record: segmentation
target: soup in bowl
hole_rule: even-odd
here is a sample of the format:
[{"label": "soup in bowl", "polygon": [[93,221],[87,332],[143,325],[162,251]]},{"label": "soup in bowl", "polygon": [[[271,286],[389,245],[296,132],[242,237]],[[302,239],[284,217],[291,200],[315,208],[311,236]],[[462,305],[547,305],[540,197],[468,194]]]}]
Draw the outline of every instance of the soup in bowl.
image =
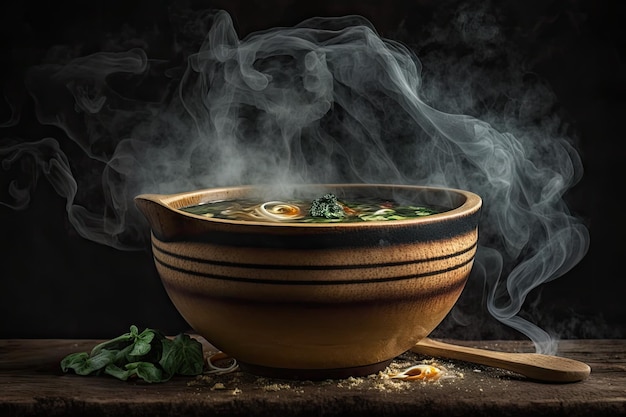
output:
[{"label": "soup in bowl", "polygon": [[481,197],[471,192],[457,189],[402,185],[328,184],[296,186],[288,192],[265,186],[238,186],[206,189],[167,195],[142,193],[134,200],[150,224],[153,258],[160,278],[175,307],[194,330],[214,346],[237,360],[243,370],[259,375],[304,379],[320,379],[367,375],[384,369],[390,362],[429,334],[449,313],[463,290],[473,265],[477,244]]}]

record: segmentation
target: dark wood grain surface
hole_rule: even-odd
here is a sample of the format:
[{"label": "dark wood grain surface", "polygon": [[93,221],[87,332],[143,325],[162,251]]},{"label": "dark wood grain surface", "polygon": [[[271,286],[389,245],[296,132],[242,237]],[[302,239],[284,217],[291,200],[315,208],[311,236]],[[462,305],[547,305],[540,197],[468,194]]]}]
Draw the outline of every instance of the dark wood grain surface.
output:
[{"label": "dark wood grain surface", "polygon": [[[238,371],[229,374],[192,377],[177,377],[167,383],[149,384],[138,381],[123,382],[107,376],[86,377],[62,373],[58,363],[67,354],[79,351],[88,351],[99,341],[95,340],[39,339],[0,339],[0,415],[29,416],[76,416],[99,415],[106,416],[254,416],[258,415],[339,416],[353,415],[400,416],[532,415],[537,416],[609,416],[626,415],[626,340],[564,340],[560,342],[559,355],[586,362],[593,369],[589,378],[581,382],[565,384],[550,384],[534,382],[510,372],[451,360],[435,360],[435,364],[445,371],[446,379],[426,382],[418,381],[409,382],[389,379],[385,373],[365,377],[311,382],[264,378]],[[476,347],[508,351],[532,351],[530,344],[522,341],[499,341],[475,342],[448,341]],[[398,357],[392,365],[400,368],[429,361],[433,359],[410,353]],[[201,338],[207,355],[216,350]]]}]

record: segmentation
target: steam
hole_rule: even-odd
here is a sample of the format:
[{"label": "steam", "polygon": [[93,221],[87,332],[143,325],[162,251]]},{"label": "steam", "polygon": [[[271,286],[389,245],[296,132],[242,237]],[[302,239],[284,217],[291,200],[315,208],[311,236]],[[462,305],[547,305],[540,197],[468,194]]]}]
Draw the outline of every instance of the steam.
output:
[{"label": "steam", "polygon": [[[562,197],[582,176],[582,163],[567,137],[535,125],[510,125],[511,132],[499,132],[488,122],[465,114],[439,111],[425,99],[438,95],[432,86],[422,85],[422,67],[415,53],[401,43],[380,37],[368,21],[358,16],[309,19],[296,26],[258,32],[240,40],[227,13],[221,11],[207,17],[208,33],[197,49],[188,54],[178,68],[169,62],[150,59],[144,49],[99,53],[31,68],[25,83],[33,99],[40,124],[58,127],[64,137],[25,141],[21,138],[5,138],[0,149],[2,168],[10,173],[0,203],[15,209],[25,208],[41,174],[67,202],[68,220],[84,238],[123,250],[145,248],[147,224],[133,206],[132,198],[139,193],[169,193],[214,186],[263,183],[282,184],[342,182],[422,184],[473,190],[484,199],[479,251],[471,280],[485,283],[487,308],[493,317],[529,337],[540,352],[555,353],[556,342],[550,334],[518,315],[531,291],[569,271],[585,255],[588,245],[588,231],[569,211]],[[75,157],[68,157],[61,147],[64,141],[73,144]]]}]

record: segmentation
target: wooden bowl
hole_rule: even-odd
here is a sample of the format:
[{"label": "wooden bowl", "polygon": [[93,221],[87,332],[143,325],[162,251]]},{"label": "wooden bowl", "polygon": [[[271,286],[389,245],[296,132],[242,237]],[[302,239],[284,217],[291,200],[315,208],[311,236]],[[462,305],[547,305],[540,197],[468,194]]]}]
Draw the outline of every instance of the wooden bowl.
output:
[{"label": "wooden bowl", "polygon": [[303,379],[320,379],[367,375],[383,369],[397,356],[408,350],[433,330],[449,312],[462,292],[473,264],[477,243],[481,198],[471,192],[447,188],[395,185],[336,184],[298,186],[298,195],[318,196],[330,191],[340,198],[374,196],[445,207],[447,211],[415,219],[350,223],[319,223],[267,222],[210,218],[185,212],[181,208],[207,201],[262,196],[267,200],[275,199],[275,191],[259,186],[242,186],[207,189],[170,195],[145,194],[135,197],[136,205],[147,219],[152,230],[152,249],[157,270],[172,302],[190,326],[213,345],[238,360],[242,369],[258,375]]}]

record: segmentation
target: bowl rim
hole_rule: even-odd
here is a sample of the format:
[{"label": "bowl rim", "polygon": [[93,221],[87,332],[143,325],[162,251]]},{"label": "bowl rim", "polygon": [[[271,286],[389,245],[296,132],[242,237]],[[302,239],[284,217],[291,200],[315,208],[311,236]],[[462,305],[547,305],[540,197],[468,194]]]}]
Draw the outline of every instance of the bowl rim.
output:
[{"label": "bowl rim", "polygon": [[357,228],[382,226],[391,227],[407,226],[417,224],[426,224],[441,221],[445,219],[453,219],[474,214],[482,208],[482,198],[477,194],[471,191],[452,187],[403,184],[377,183],[307,183],[305,184],[292,184],[299,187],[342,188],[362,189],[373,188],[390,188],[412,190],[433,190],[439,192],[449,192],[463,196],[465,200],[460,206],[443,212],[421,217],[394,221],[386,220],[359,222],[332,222],[308,223],[291,221],[263,221],[224,219],[194,214],[173,206],[171,204],[185,198],[193,198],[197,196],[212,193],[267,189],[273,188],[271,184],[256,184],[210,187],[169,194],[140,194],[134,198],[151,200],[183,216],[212,223],[220,224],[243,225],[269,227],[328,228]]}]

